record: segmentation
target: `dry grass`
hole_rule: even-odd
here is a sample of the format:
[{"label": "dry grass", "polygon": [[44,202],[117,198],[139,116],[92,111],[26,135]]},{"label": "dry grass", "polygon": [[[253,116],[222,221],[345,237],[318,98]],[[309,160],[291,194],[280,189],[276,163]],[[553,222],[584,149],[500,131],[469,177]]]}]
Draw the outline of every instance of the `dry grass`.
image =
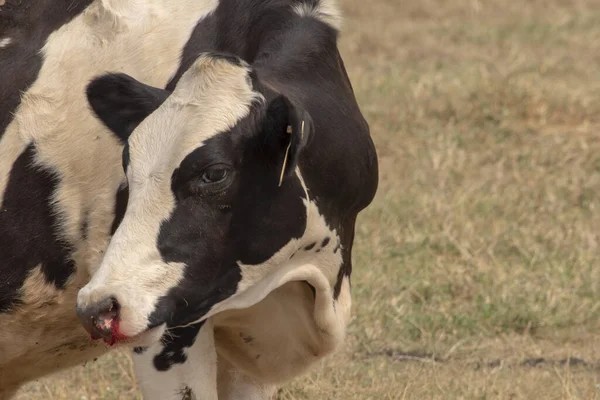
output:
[{"label": "dry grass", "polygon": [[[600,135],[600,11],[597,0],[418,0],[342,0],[346,13],[342,48],[357,95],[370,124],[380,154],[381,176],[380,189],[374,204],[360,216],[357,235],[353,284],[354,316],[344,350],[280,391],[280,399],[600,399]],[[24,388],[22,399],[137,399],[128,358],[120,353]]]}]

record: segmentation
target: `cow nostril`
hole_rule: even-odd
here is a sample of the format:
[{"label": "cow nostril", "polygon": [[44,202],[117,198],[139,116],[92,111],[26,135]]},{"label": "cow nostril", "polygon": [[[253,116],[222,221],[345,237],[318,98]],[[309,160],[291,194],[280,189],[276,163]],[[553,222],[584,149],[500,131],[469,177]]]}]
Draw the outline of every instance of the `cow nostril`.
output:
[{"label": "cow nostril", "polygon": [[93,339],[109,339],[113,336],[118,325],[120,309],[120,305],[114,297],[109,297],[99,302],[84,309],[77,307],[77,314],[83,326]]},{"label": "cow nostril", "polygon": [[114,297],[111,297],[104,310],[100,310],[96,318],[96,325],[99,329],[108,330],[112,330],[113,327],[118,318],[120,308],[119,304]]}]

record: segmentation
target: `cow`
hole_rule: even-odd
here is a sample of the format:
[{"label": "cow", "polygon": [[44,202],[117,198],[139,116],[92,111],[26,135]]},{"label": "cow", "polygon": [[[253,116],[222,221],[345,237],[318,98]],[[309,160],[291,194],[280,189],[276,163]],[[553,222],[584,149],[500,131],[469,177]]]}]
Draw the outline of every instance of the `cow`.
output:
[{"label": "cow", "polygon": [[0,400],[10,398],[23,383],[61,369],[82,363],[108,351],[108,346],[94,342],[80,324],[75,311],[77,294],[97,268],[126,202],[127,192],[122,185],[125,179],[121,166],[122,145],[92,113],[85,96],[86,87],[92,78],[108,71],[121,71],[154,86],[164,87],[179,69],[183,50],[198,22],[215,10],[218,0],[0,0],[0,359]]},{"label": "cow", "polygon": [[97,116],[123,144],[122,162],[129,197],[124,214],[92,279],[78,292],[77,313],[83,326],[93,338],[134,348],[134,365],[145,399],[177,399],[185,395],[201,399],[267,399],[275,393],[277,386],[295,377],[337,348],[343,341],[350,314],[350,291],[351,257],[357,214],[371,203],[377,188],[377,157],[366,122],[358,106],[337,45],[340,22],[339,11],[332,0],[268,1],[221,1],[212,14],[199,22],[183,52],[181,67],[166,88],[154,86],[123,73],[108,73],[94,79],[87,88],[88,101]]},{"label": "cow", "polygon": [[[349,290],[354,223],[357,213],[369,204],[377,187],[377,161],[367,126],[358,109],[336,45],[340,18],[334,3],[329,0],[218,1],[214,0],[41,0],[35,4],[14,0],[5,0],[0,6],[0,186],[2,197],[0,261],[0,400],[10,397],[24,382],[104,354],[110,347],[90,340],[74,314],[77,293],[99,269],[112,234],[119,232],[95,282],[80,292],[78,313],[86,330],[110,343],[133,346],[137,375],[146,398],[167,399],[195,395],[225,398],[263,398],[273,392],[275,385],[296,375],[340,345],[350,308]],[[188,226],[190,232],[160,228],[166,241],[159,247],[147,242],[153,233],[133,218],[137,205],[124,216],[128,203],[138,204],[133,182],[124,172],[137,169],[139,148],[130,133],[153,110],[160,114],[181,94],[205,93],[191,90],[200,81],[218,90],[208,111],[215,125],[187,138],[204,138],[195,148],[219,148],[205,145],[233,135],[215,131],[225,123],[231,132],[256,119],[256,130],[268,120],[280,125],[279,116],[288,115],[283,160],[270,160],[280,166],[276,192],[266,183],[248,188],[244,183],[230,204],[219,204],[228,222],[211,224],[209,217],[198,225],[179,211],[188,225],[168,218],[175,226]],[[140,268],[122,276],[125,291],[110,295],[108,307],[89,301],[101,292],[97,285],[115,283],[117,248],[132,245],[127,226],[133,226],[148,255],[167,244],[182,261],[165,259],[155,265],[159,268],[179,267],[181,278],[171,271],[151,284]],[[232,85],[196,77],[202,69],[237,79],[244,75],[253,85],[240,87],[240,96],[230,96]],[[141,336],[127,330],[128,300],[138,297],[139,312],[129,329],[148,325]],[[185,253],[186,240],[197,234],[201,226],[203,239],[194,245],[199,254]],[[263,165],[259,158],[233,175],[259,177],[251,169]],[[96,79],[86,90],[93,113],[84,98],[88,81],[110,70],[127,74]],[[232,178],[233,168],[208,173],[206,179]],[[162,159],[172,163],[182,154],[159,151]],[[244,112],[243,93],[252,96],[251,113]],[[262,215],[255,211],[264,200],[273,212]],[[155,203],[157,213],[165,213],[171,203]],[[242,202],[249,212],[241,215],[233,206]],[[172,137],[180,146],[187,137],[180,132]],[[267,147],[277,155],[277,134]],[[131,292],[126,287],[139,278],[141,284]],[[148,145],[166,146],[153,135]],[[223,255],[239,256],[233,265]],[[226,55],[197,55],[216,50]],[[199,266],[209,260],[215,261],[205,270]],[[257,324],[272,332],[256,331]],[[233,109],[222,108],[231,99]],[[321,97],[321,103],[306,97]],[[104,125],[118,135],[110,135]]]}]

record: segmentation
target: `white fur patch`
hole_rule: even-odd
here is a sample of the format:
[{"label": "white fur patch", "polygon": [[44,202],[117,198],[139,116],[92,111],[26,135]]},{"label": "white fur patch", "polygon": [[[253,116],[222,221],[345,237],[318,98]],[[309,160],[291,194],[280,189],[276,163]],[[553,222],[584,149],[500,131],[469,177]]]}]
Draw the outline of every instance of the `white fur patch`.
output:
[{"label": "white fur patch", "polygon": [[275,399],[277,390],[276,386],[258,380],[244,373],[233,365],[224,357],[219,354],[218,361],[218,388],[219,400],[236,400],[240,399],[251,400],[256,400]]},{"label": "white fur patch", "polygon": [[135,374],[140,385],[144,399],[149,400],[178,400],[182,398],[181,391],[186,386],[193,391],[197,399],[218,400],[217,391],[217,358],[214,340],[214,331],[212,321],[208,320],[202,326],[194,343],[190,348],[184,349],[187,359],[183,364],[173,364],[167,372],[157,371],[154,367],[153,359],[162,351],[163,347],[161,343],[156,344],[141,354],[133,354]]},{"label": "white fur patch", "polygon": [[336,0],[320,0],[318,5],[314,6],[306,3],[302,3],[292,6],[297,14],[303,17],[313,17],[329,25],[339,31],[342,24],[342,16]]},{"label": "white fur patch", "polygon": [[0,48],[4,48],[11,44],[12,42],[12,38],[8,37],[5,37],[0,39]]}]

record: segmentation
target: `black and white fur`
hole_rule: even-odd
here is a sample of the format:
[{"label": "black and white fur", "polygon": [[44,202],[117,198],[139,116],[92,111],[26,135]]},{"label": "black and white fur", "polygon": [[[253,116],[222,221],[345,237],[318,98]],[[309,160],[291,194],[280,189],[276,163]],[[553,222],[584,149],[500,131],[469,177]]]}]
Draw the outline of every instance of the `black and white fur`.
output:
[{"label": "black and white fur", "polygon": [[[177,399],[191,394],[203,398],[263,398],[272,393],[276,384],[297,374],[340,344],[349,311],[350,258],[356,214],[370,202],[377,186],[376,158],[366,125],[358,109],[335,44],[340,17],[332,0],[273,0],[257,5],[248,1],[188,0],[41,0],[35,3],[8,0],[0,9],[0,236],[0,399],[9,398],[22,383],[100,355],[108,348],[90,340],[74,315],[76,295],[103,262],[95,282],[80,293],[80,306],[90,305],[99,283],[108,285],[132,255],[118,250],[124,243],[143,242],[146,266],[170,267],[160,279],[132,270],[119,277],[125,284],[120,292],[122,327],[130,333],[153,326],[155,331],[138,341],[134,359],[140,384],[148,399]],[[189,211],[159,184],[155,205],[158,216],[168,216],[156,232],[154,214],[136,219],[140,186],[128,176],[141,166],[159,164],[166,178],[174,164],[181,172],[207,149],[228,149],[227,136],[234,137],[247,125],[252,138],[265,131],[260,116],[275,115],[272,126],[280,126],[286,114],[294,134],[269,141],[271,174],[275,173],[277,193],[270,185],[265,193],[249,187],[266,202],[244,202],[250,180],[244,179],[234,199],[250,207],[244,215],[226,203],[220,211],[231,216],[227,226],[244,226],[251,230],[237,229],[236,246],[230,255],[215,246],[217,229],[205,229],[212,241],[209,253],[184,246],[195,235],[194,218],[178,223]],[[155,132],[208,92],[194,85],[207,77],[194,67],[206,68],[224,76],[204,81],[222,88],[205,108],[210,124],[192,118],[168,129],[177,134],[158,141]],[[104,123],[95,119],[84,94],[91,79],[109,71],[128,75],[99,78],[123,88],[141,89],[142,97],[110,96],[89,86],[89,101]],[[114,122],[100,111],[120,103],[133,105],[133,114],[116,116]],[[291,147],[280,188],[281,147]],[[297,117],[304,117],[307,140],[298,140]],[[126,309],[140,295],[140,313]],[[165,108],[180,95],[181,110]],[[232,56],[199,55],[208,51],[226,52]],[[105,125],[120,133],[120,139],[108,134]],[[260,219],[254,210],[260,208],[270,218]],[[104,251],[119,226],[106,259]],[[144,159],[144,154],[165,155],[154,160]],[[137,238],[127,234],[127,225],[139,233]],[[240,175],[252,177],[251,169],[241,168]],[[206,256],[220,261],[206,267]],[[151,109],[164,118],[147,117]],[[124,215],[128,200],[132,208]],[[138,287],[127,286],[138,279]]]},{"label": "black and white fur", "polygon": [[107,346],[91,341],[78,320],[75,311],[77,293],[97,268],[110,239],[112,228],[127,192],[121,186],[125,179],[121,164],[122,145],[93,114],[86,99],[86,87],[92,78],[108,71],[121,71],[152,85],[164,87],[179,68],[182,51],[198,21],[206,17],[219,3],[211,0],[5,0],[0,7],[0,205],[0,399],[9,398],[24,382],[96,357],[108,350]]},{"label": "black and white fur", "polygon": [[337,47],[339,15],[330,1],[269,1],[258,7],[251,1],[241,0],[220,3],[214,13],[197,25],[183,55],[181,68],[165,90],[153,88],[124,75],[104,75],[88,87],[88,99],[98,115],[126,145],[123,162],[128,182],[129,200],[125,214],[94,277],[79,293],[78,304],[81,315],[110,299],[118,308],[119,331],[130,345],[137,345],[135,368],[147,398],[175,398],[188,389],[200,398],[263,399],[271,395],[278,384],[293,378],[341,345],[350,315],[351,253],[356,215],[371,202],[377,188],[377,160],[367,126],[357,105]]}]

